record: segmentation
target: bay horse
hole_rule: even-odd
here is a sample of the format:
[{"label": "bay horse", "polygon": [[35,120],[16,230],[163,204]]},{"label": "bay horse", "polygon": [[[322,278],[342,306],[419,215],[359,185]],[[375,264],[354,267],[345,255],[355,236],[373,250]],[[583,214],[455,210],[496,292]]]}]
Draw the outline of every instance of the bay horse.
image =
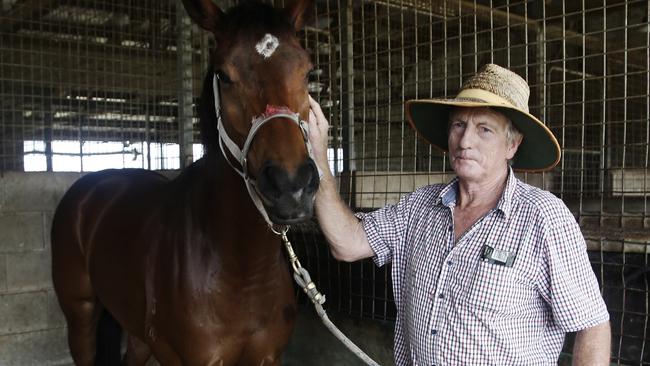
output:
[{"label": "bay horse", "polygon": [[[286,225],[310,219],[320,176],[311,155],[305,125],[309,113],[307,76],[312,67],[307,53],[300,45],[295,33],[302,27],[313,3],[299,0],[280,10],[262,3],[247,1],[224,12],[209,0],[183,0],[184,6],[193,21],[214,35],[216,46],[201,95],[200,122],[206,155],[170,180],[155,172],[134,169],[110,170],[87,174],[72,185],[58,205],[52,223],[52,272],[55,291],[68,325],[68,342],[75,365],[144,365],[152,355],[162,365],[279,365],[281,353],[290,338],[296,314],[295,291],[279,238],[268,225]],[[126,354],[120,355],[120,328],[127,332]],[[113,329],[113,338],[101,339],[106,329]]]}]

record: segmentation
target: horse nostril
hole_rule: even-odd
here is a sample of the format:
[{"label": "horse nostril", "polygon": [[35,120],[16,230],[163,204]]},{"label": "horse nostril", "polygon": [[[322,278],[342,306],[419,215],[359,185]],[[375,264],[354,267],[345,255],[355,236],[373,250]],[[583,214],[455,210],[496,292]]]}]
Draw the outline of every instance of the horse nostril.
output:
[{"label": "horse nostril", "polygon": [[265,193],[268,198],[277,199],[281,198],[282,192],[282,182],[285,175],[276,165],[271,162],[267,162],[261,170],[261,174],[258,180],[258,188]]},{"label": "horse nostril", "polygon": [[281,200],[285,194],[288,197],[293,197],[294,200],[299,201],[304,194],[312,194],[318,189],[319,183],[318,171],[314,162],[312,159],[308,159],[299,167],[294,175],[289,175],[286,170],[282,169],[272,162],[268,162],[260,169],[260,173],[258,179],[258,188],[268,199],[275,200]]}]

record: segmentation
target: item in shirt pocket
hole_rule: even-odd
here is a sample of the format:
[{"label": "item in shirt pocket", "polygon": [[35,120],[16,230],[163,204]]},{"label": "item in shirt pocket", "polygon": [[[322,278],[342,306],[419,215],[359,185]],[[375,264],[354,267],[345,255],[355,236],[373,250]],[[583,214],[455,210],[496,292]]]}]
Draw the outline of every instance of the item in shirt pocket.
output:
[{"label": "item in shirt pocket", "polygon": [[515,253],[502,250],[494,248],[488,245],[483,245],[481,252],[481,258],[482,260],[492,264],[501,265],[508,267],[512,267],[516,256]]}]

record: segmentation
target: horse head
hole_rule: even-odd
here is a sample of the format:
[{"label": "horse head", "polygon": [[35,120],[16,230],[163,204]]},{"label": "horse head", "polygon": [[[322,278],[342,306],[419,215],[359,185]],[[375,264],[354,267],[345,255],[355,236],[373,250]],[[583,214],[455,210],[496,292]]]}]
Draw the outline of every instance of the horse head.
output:
[{"label": "horse head", "polygon": [[[216,44],[211,67],[214,72],[206,78],[215,100],[219,145],[226,161],[245,179],[251,197],[270,224],[289,224],[307,220],[312,216],[314,196],[319,184],[319,173],[310,153],[306,121],[309,113],[308,90],[308,73],[313,69],[307,52],[302,48],[296,34],[302,27],[313,2],[298,0],[281,10],[260,2],[246,1],[224,12],[210,0],[183,0],[186,10],[195,23],[213,34]],[[215,124],[213,120],[200,123]],[[208,155],[212,151],[208,145]]]}]

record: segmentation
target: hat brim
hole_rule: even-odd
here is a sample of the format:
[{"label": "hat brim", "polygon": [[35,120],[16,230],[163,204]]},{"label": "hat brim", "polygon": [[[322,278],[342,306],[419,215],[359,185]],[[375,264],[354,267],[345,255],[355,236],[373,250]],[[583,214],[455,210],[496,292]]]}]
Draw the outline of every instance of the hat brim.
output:
[{"label": "hat brim", "polygon": [[449,112],[454,107],[489,107],[505,115],[523,135],[523,139],[514,157],[512,167],[515,171],[530,172],[538,172],[547,171],[556,166],[560,159],[561,153],[560,146],[551,131],[538,119],[526,112],[512,107],[505,106],[501,103],[470,101],[466,99],[426,99],[424,100],[411,100],[406,102],[407,119],[419,136],[433,146],[444,152],[448,152],[448,130]]}]

